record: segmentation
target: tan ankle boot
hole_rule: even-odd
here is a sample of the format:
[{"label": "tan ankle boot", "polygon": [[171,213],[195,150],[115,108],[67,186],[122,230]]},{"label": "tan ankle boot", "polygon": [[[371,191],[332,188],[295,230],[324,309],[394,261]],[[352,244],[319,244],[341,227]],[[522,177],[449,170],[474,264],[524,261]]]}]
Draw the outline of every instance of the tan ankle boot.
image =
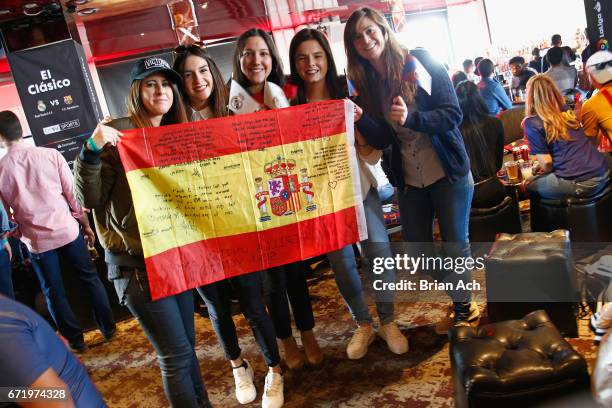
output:
[{"label": "tan ankle boot", "polygon": [[299,369],[303,367],[305,363],[304,359],[298,348],[297,344],[294,337],[290,336],[289,338],[281,340],[283,346],[285,363],[289,369],[294,370]]},{"label": "tan ankle boot", "polygon": [[312,330],[311,330],[301,332],[301,337],[304,348],[306,359],[309,365],[314,366],[321,364],[324,358],[322,350],[321,350]]}]

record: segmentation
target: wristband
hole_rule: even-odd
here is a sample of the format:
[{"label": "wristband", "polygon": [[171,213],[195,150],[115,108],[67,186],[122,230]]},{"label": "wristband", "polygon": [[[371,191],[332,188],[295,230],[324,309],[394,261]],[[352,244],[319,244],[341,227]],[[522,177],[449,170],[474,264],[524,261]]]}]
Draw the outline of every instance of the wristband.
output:
[{"label": "wristband", "polygon": [[98,148],[93,140],[93,137],[91,137],[87,139],[86,144],[89,150],[95,153],[99,153],[104,149],[102,148]]}]

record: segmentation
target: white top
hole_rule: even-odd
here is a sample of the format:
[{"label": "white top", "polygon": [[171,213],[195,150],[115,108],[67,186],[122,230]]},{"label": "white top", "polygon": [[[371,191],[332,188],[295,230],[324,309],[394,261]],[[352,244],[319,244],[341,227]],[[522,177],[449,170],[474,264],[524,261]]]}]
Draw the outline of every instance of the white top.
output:
[{"label": "white top", "polygon": [[190,117],[190,121],[195,121],[204,120],[208,119],[213,118],[213,114],[212,110],[209,106],[199,111],[194,110],[193,108],[189,107],[191,111]]}]

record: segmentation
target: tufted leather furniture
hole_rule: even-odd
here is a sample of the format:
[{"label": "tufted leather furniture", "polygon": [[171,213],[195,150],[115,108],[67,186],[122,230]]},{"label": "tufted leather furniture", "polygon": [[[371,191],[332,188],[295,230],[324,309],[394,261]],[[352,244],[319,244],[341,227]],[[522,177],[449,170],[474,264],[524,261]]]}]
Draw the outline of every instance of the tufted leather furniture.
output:
[{"label": "tufted leather furniture", "polygon": [[497,234],[502,232],[507,233],[521,233],[521,227],[520,216],[516,204],[510,197],[506,196],[501,203],[493,207],[487,208],[471,208],[470,213],[469,228],[470,242],[493,242]]},{"label": "tufted leather furniture", "polygon": [[612,185],[608,184],[601,192],[591,197],[583,198],[569,198],[561,200],[553,200],[543,199],[533,195],[530,199],[531,227],[531,231],[551,231],[557,229],[566,229],[570,231],[570,237],[573,242],[612,242]]},{"label": "tufted leather furniture", "polygon": [[456,326],[449,330],[451,363],[454,387],[455,406],[459,408],[470,407],[525,407],[570,391],[588,387],[589,377],[585,360],[563,339],[545,311],[539,310],[529,314],[522,319],[490,324],[476,328],[469,326]]},{"label": "tufted leather furniture", "polygon": [[578,308],[579,295],[568,232],[563,229],[547,233],[499,234],[485,262],[487,297],[487,313],[490,322],[517,319],[532,311],[539,309],[545,309],[558,329],[567,336],[577,337],[576,315]]}]

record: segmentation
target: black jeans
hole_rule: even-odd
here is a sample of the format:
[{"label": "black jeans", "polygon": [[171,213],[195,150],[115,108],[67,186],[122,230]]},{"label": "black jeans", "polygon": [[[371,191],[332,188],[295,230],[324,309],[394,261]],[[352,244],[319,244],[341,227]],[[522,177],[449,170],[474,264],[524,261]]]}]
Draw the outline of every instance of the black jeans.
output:
[{"label": "black jeans", "polygon": [[250,325],[256,340],[266,363],[270,367],[278,365],[280,361],[280,357],[273,324],[271,318],[266,312],[261,292],[262,286],[261,272],[254,272],[206,285],[197,289],[207,306],[212,325],[223,348],[227,359],[234,360],[238,358],[241,353],[231,310],[231,301],[232,287],[236,290],[239,298],[241,310]]},{"label": "black jeans", "polygon": [[290,301],[293,315],[297,329],[301,331],[312,330],[315,324],[309,292],[304,272],[304,267],[302,262],[296,262],[294,263],[269,269],[263,272],[264,294],[264,298],[273,322],[277,337],[281,339],[287,339],[292,335],[291,320],[291,313],[289,307]]}]

